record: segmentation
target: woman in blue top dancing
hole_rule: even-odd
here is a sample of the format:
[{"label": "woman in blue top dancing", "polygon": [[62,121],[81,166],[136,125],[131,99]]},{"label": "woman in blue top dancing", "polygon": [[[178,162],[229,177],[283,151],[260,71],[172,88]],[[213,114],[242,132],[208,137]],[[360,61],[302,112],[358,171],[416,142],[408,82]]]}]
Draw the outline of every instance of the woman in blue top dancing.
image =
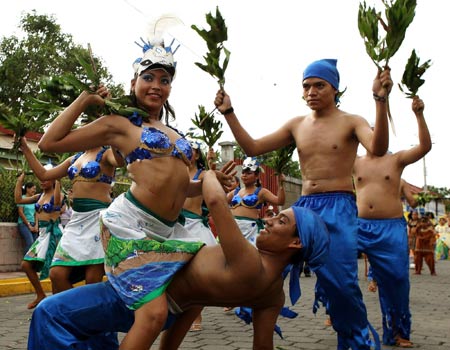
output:
[{"label": "woman in blue top dancing", "polygon": [[276,196],[269,190],[262,187],[259,178],[260,168],[256,159],[249,157],[243,161],[241,179],[243,184],[242,188],[238,187],[227,195],[232,212],[241,231],[249,242],[255,245],[257,235],[259,231],[263,226],[261,219],[261,210],[264,203],[269,203],[273,205],[283,205],[285,202],[285,193],[283,185],[284,180],[284,176],[280,175],[278,179],[278,191]]},{"label": "woman in blue top dancing", "polygon": [[[169,117],[174,117],[174,112],[168,101],[175,72],[175,65],[171,47],[165,47],[162,42],[144,42],[144,55],[134,63],[135,75],[131,83],[132,95],[138,108],[146,112],[145,116],[135,115],[130,120],[120,115],[105,115],[85,126],[72,130],[73,125],[82,112],[90,105],[104,105],[108,93],[105,87],[101,87],[94,93],[84,92],[54,120],[40,142],[39,147],[46,152],[70,152],[110,145],[119,151],[125,160],[132,183],[129,191],[117,197],[100,215],[102,230],[102,239],[105,250],[105,268],[111,293],[117,293],[126,307],[135,310],[135,322],[121,343],[120,349],[148,349],[159,334],[165,323],[168,315],[170,297],[165,292],[174,274],[186,264],[203,245],[196,237],[192,237],[177,220],[187,197],[196,196],[201,193],[201,181],[190,180],[188,169],[192,155],[191,145],[181,134],[168,125]],[[231,177],[218,173],[226,183]],[[113,349],[113,345],[105,343],[102,348]]]},{"label": "woman in blue top dancing", "polygon": [[104,275],[104,252],[100,237],[99,218],[100,210],[107,208],[111,202],[110,191],[116,168],[124,165],[123,159],[108,147],[97,147],[77,154],[68,158],[60,164],[51,169],[45,169],[29,147],[24,137],[20,139],[21,150],[35,175],[42,181],[53,180],[68,176],[72,183],[73,202],[72,207],[73,211],[72,216],[68,223],[64,228],[64,234],[59,242],[51,264],[50,275],[54,293],[63,291],[73,287],[73,283],[83,280],[88,284],[100,282]]},{"label": "woman in blue top dancing", "polygon": [[30,197],[22,197],[22,187],[25,175],[23,172],[17,180],[14,195],[16,204],[27,204],[34,203],[39,230],[39,236],[26,253],[21,264],[22,269],[26,274],[36,293],[36,299],[27,305],[28,310],[36,307],[46,296],[40,281],[48,277],[50,265],[58,242],[62,235],[62,228],[59,221],[60,213],[63,197],[60,187],[60,182],[53,180],[41,181],[40,186],[43,192]]}]

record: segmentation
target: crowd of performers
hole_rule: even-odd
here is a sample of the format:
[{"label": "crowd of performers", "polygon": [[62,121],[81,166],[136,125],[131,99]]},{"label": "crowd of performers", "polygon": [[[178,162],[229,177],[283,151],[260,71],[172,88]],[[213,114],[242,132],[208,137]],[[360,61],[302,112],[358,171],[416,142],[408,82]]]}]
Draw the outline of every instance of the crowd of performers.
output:
[{"label": "crowd of performers", "polygon": [[[40,234],[27,250],[22,265],[38,296],[28,306],[32,312],[28,349],[148,349],[162,332],[160,349],[177,349],[188,331],[201,331],[201,310],[206,306],[247,308],[254,327],[254,349],[273,348],[273,336],[278,316],[285,310],[283,280],[289,277],[289,296],[293,305],[300,297],[300,274],[305,263],[317,277],[313,313],[323,306],[336,333],[338,350],[380,349],[379,335],[369,321],[358,283],[358,253],[364,253],[368,259],[372,276],[378,287],[382,317],[382,343],[411,348],[410,331],[408,226],[415,236],[416,274],[423,260],[430,261],[424,242],[431,225],[420,218],[414,228],[403,217],[402,197],[412,201],[408,185],[401,177],[404,168],[422,158],[432,147],[424,113],[424,102],[417,96],[412,101],[412,110],[417,120],[419,145],[394,153],[387,152],[389,143],[387,101],[393,85],[388,67],[376,72],[372,87],[375,109],[375,123],[372,128],[364,117],[339,110],[339,73],[335,59],[320,59],[307,66],[302,75],[303,98],[311,111],[306,115],[292,118],[269,134],[255,140],[238,120],[228,93],[221,88],[215,95],[214,103],[247,157],[239,168],[232,160],[216,170],[213,150],[203,155],[201,144],[188,139],[170,124],[176,117],[169,99],[176,70],[172,49],[161,41],[144,44],[143,55],[134,62],[131,92],[135,106],[144,111],[146,116],[105,115],[87,124],[74,128],[77,120],[88,106],[102,106],[110,94],[103,85],[94,92],[84,92],[52,122],[38,144],[42,152],[74,152],[73,156],[53,167],[43,166],[32,153],[25,138],[20,139],[21,149],[41,185],[42,193],[24,192],[24,174],[17,181],[14,200],[21,205],[34,205],[36,216],[23,219],[24,229]],[[290,208],[280,210],[285,203],[284,175],[279,174],[276,194],[260,185],[261,166],[255,157],[294,143],[297,147],[302,173],[302,194]],[[116,168],[126,166],[131,183],[129,190],[111,199],[111,188]],[[71,183],[71,217],[63,228],[60,219],[64,198],[59,180],[66,175]],[[39,280],[49,276],[52,283],[52,295],[46,297]],[[448,258],[448,244],[435,244]],[[367,150],[364,156],[356,156],[359,144]],[[86,285],[73,288],[79,280],[86,280]],[[119,345],[118,332],[127,333]],[[261,208],[271,206],[264,217]]]}]

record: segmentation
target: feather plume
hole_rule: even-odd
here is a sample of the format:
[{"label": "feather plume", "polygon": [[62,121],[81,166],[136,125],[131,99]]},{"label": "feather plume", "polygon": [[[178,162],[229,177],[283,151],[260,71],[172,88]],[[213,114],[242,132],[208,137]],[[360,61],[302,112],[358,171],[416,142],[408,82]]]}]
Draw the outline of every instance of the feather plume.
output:
[{"label": "feather plume", "polygon": [[183,21],[175,15],[171,14],[164,14],[157,18],[153,21],[149,23],[148,30],[148,41],[153,45],[157,43],[162,44],[164,35],[169,32],[170,29],[178,25],[184,25]]}]

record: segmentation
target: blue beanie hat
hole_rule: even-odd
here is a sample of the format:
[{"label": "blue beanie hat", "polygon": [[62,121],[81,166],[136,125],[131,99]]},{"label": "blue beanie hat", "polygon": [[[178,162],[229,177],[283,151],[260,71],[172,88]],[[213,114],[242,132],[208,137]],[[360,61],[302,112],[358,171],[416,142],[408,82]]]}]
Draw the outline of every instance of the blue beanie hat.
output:
[{"label": "blue beanie hat", "polygon": [[340,78],[339,73],[336,67],[337,63],[337,59],[323,59],[312,62],[310,65],[308,65],[303,74],[303,80],[309,78],[314,77],[326,80],[327,82],[331,84],[334,89],[339,90],[339,84]]},{"label": "blue beanie hat", "polygon": [[318,215],[309,209],[295,206],[292,207],[294,212],[297,228],[302,245],[303,253],[301,261],[291,265],[290,276],[290,298],[293,306],[299,298],[301,294],[299,279],[304,260],[307,262],[312,271],[319,269],[326,261],[328,257],[329,238],[329,234],[325,224],[319,215]]}]

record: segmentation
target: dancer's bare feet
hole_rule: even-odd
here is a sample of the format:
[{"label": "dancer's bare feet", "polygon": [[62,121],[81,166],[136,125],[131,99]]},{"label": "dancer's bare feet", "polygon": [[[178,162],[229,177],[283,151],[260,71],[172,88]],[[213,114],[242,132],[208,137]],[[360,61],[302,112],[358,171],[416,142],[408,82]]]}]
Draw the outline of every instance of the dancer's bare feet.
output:
[{"label": "dancer's bare feet", "polygon": [[44,295],[42,296],[38,296],[35,300],[31,302],[27,305],[27,309],[32,309],[36,307],[46,296]]},{"label": "dancer's bare feet", "polygon": [[330,317],[328,316],[324,322],[324,325],[327,326],[332,326],[332,322]]},{"label": "dancer's bare feet", "polygon": [[191,326],[190,329],[190,331],[196,332],[194,331],[200,331],[202,330],[202,326],[201,323],[194,322]]},{"label": "dancer's bare feet", "polygon": [[413,343],[410,340],[404,339],[399,336],[395,337],[395,339],[396,343],[395,346],[405,348],[411,348],[413,347]]},{"label": "dancer's bare feet", "polygon": [[377,290],[377,282],[375,280],[371,280],[368,285],[368,291],[372,292],[376,292]]}]

